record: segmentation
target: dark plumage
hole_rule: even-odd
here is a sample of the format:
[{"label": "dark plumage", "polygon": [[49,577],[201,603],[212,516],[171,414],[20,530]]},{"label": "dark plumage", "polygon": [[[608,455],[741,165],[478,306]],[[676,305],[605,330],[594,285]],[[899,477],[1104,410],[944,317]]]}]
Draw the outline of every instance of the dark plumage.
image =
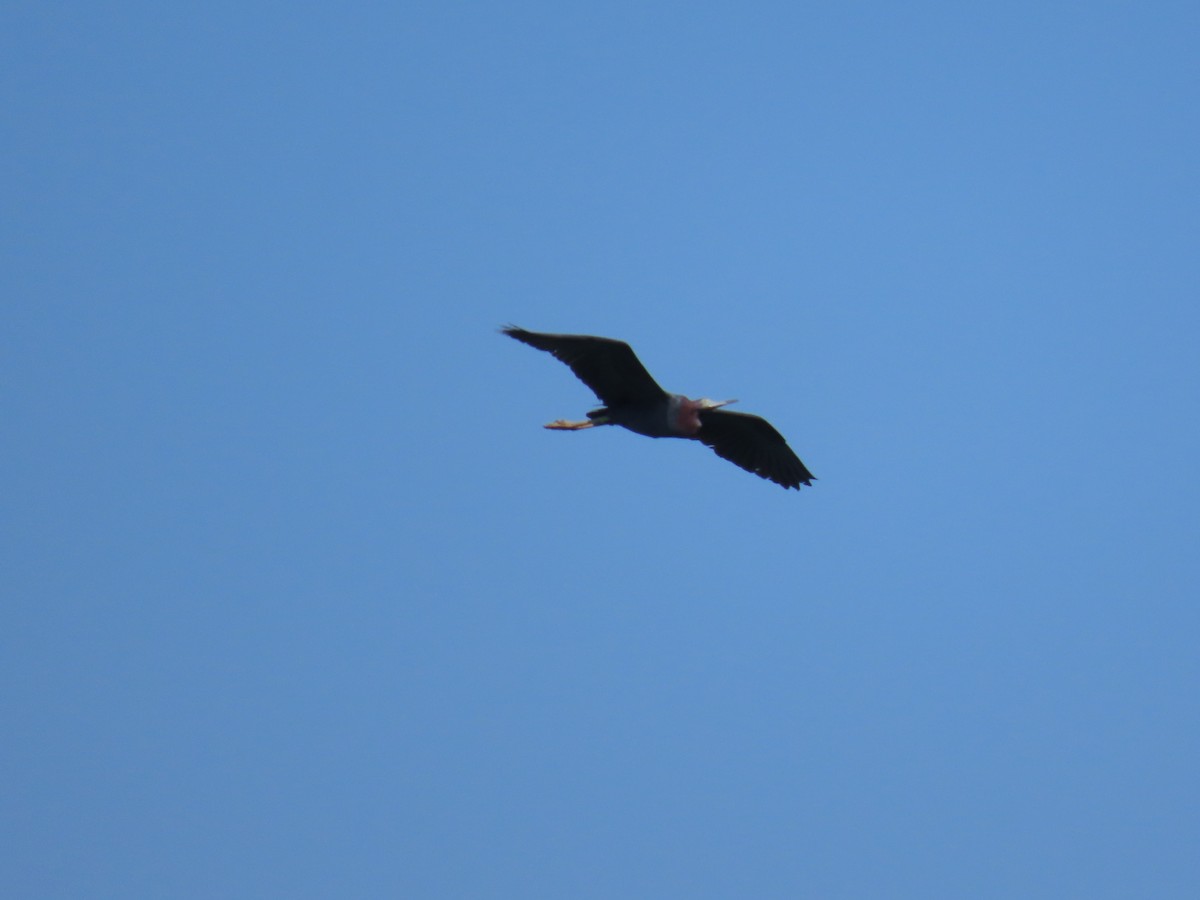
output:
[{"label": "dark plumage", "polygon": [[720,409],[733,401],[694,400],[662,390],[628,345],[621,341],[594,336],[545,334],[508,326],[501,331],[519,341],[552,354],[571,368],[575,375],[591,389],[604,406],[588,413],[588,422],[555,421],[544,427],[560,430],[576,430],[601,425],[619,425],[645,436],[686,438],[701,441],[724,459],[786,488],[800,489],[814,478],[773,425],[757,416]]}]

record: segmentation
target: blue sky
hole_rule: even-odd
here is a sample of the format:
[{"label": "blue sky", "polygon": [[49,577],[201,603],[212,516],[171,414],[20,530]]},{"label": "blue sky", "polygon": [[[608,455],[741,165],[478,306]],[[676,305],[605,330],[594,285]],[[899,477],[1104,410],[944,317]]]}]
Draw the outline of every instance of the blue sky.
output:
[{"label": "blue sky", "polygon": [[[3,149],[3,506],[1,894],[16,897],[1192,897],[1200,895],[1198,666],[1200,387],[1200,13],[1194,4],[487,4],[25,4],[2,13]],[[539,426],[590,409],[592,395],[553,359],[495,334],[502,324],[625,338],[667,389],[727,398],[772,420],[820,480],[797,495],[756,479],[691,443],[647,440],[613,428],[563,435]]]}]

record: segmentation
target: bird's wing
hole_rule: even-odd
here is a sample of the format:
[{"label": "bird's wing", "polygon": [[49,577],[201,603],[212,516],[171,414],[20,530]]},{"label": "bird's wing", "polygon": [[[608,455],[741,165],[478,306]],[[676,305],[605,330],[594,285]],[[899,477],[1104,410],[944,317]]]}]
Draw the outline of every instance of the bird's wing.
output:
[{"label": "bird's wing", "polygon": [[700,411],[701,428],[696,437],[714,450],[716,454],[742,468],[787,488],[799,489],[801,484],[811,486],[812,475],[775,428],[761,417],[722,409]]},{"label": "bird's wing", "polygon": [[574,374],[592,390],[605,406],[617,406],[629,403],[649,403],[661,399],[665,393],[640,362],[628,344],[617,340],[593,336],[548,334],[531,332],[512,325],[501,329],[507,335],[536,348],[546,351],[570,367]]}]

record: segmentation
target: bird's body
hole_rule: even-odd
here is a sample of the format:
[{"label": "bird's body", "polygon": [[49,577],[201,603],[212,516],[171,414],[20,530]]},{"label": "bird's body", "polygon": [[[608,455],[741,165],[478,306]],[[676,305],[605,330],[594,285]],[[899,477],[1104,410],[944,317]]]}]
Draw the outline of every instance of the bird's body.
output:
[{"label": "bird's body", "polygon": [[699,440],[736,465],[787,488],[799,489],[800,484],[811,486],[812,475],[776,430],[761,417],[720,409],[733,401],[694,400],[662,390],[625,342],[593,336],[543,334],[509,326],[501,330],[514,339],[549,352],[567,365],[596,395],[604,406],[588,413],[588,421],[578,422],[557,421],[544,426],[556,430],[577,430],[602,425],[618,425],[639,434],[657,438],[669,437]]},{"label": "bird's body", "polygon": [[605,407],[588,414],[590,418],[604,417],[608,424],[618,425],[641,435],[656,438],[694,438],[701,426],[698,413],[703,401],[693,401],[682,395],[664,393],[662,401],[653,404],[625,405],[612,408]]}]

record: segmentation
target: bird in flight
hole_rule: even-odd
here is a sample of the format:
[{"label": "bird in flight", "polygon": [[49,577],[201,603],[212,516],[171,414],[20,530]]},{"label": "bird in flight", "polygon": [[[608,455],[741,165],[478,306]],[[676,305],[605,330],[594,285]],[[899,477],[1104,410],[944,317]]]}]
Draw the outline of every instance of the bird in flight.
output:
[{"label": "bird in flight", "polygon": [[655,438],[668,437],[698,440],[713,449],[716,454],[742,468],[787,489],[810,485],[814,477],[771,424],[757,416],[721,409],[735,401],[694,400],[662,390],[627,343],[603,337],[538,333],[510,325],[500,329],[506,335],[550,354],[567,365],[578,378],[594,392],[602,406],[587,413],[587,421],[573,422],[558,420],[543,427],[556,430],[580,430],[602,425],[618,425],[639,434]]}]

